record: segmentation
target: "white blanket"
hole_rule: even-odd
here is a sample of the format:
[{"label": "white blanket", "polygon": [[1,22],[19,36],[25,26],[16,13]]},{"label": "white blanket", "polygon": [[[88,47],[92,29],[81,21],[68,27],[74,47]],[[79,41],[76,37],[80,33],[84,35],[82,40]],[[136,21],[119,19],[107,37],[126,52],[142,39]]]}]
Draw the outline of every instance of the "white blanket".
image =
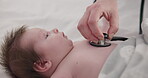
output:
[{"label": "white blanket", "polygon": [[148,31],[148,19],[143,22],[143,30],[144,34],[142,35],[136,36],[138,37],[133,37],[129,39],[127,39],[129,40],[118,45],[115,49],[111,54],[107,60],[101,71],[101,72],[98,78],[148,78],[148,33],[147,35]]}]

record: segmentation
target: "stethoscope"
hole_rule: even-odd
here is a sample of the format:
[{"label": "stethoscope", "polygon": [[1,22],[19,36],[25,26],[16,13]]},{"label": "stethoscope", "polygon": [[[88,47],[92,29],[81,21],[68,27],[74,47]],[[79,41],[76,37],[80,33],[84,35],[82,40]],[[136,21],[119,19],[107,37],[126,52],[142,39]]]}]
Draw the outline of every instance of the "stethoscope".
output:
[{"label": "stethoscope", "polygon": [[[107,33],[103,33],[104,37],[104,40],[100,40],[96,43],[91,41],[89,41],[89,44],[95,47],[107,47],[111,45],[112,44],[108,42],[109,40],[109,37]],[[140,12],[139,23],[139,34],[142,34],[142,29],[141,25],[143,20],[144,8],[144,6],[145,0],[141,0]],[[125,41],[129,38],[124,37],[114,36],[110,41]],[[95,0],[94,0],[93,4],[94,3],[97,1]]]}]

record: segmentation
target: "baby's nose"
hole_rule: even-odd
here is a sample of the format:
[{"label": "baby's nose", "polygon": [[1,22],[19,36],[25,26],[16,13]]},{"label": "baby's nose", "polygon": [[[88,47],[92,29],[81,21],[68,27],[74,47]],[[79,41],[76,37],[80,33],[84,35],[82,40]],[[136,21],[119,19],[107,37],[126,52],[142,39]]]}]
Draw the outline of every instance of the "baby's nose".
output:
[{"label": "baby's nose", "polygon": [[56,28],[52,30],[54,33],[58,33],[60,31]]}]

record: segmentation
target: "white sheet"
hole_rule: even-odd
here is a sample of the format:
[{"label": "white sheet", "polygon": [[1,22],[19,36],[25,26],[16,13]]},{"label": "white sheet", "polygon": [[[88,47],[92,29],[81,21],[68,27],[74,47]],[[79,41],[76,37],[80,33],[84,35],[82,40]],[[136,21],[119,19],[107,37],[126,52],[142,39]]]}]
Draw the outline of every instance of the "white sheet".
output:
[{"label": "white sheet", "polygon": [[[93,0],[0,0],[0,40],[1,42],[2,38],[6,32],[12,28],[13,28],[24,25],[24,24],[29,26],[32,27],[39,27],[43,28],[48,29],[58,28],[59,30],[64,31],[67,36],[74,41],[78,40],[83,39],[83,38],[78,31],[76,26],[77,26],[79,20],[82,16],[83,15],[86,8],[88,6],[91,4],[92,4]],[[137,35],[138,34],[139,12],[140,0],[118,0],[119,6],[120,24],[120,28],[118,33],[116,34],[119,35],[126,36],[130,36]],[[0,74],[1,78],[9,78],[9,76],[7,76],[3,71],[1,66],[0,68]],[[148,1],[146,1],[147,2],[148,4]]]},{"label": "white sheet", "polygon": [[148,78],[148,73],[147,75],[148,69],[148,61],[147,63],[148,55],[148,33],[147,35],[148,31],[147,32],[148,28],[148,19],[145,19],[142,25],[142,27],[144,34],[134,37],[129,38],[127,41],[120,44],[116,47],[107,59],[104,65],[103,66],[103,67],[98,78]]}]

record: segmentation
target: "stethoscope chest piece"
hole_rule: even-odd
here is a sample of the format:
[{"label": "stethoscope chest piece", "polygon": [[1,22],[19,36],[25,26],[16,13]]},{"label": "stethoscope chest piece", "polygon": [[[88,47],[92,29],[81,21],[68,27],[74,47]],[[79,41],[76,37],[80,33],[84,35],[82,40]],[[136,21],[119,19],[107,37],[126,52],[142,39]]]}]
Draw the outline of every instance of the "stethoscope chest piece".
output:
[{"label": "stethoscope chest piece", "polygon": [[[107,47],[111,45],[112,44],[108,42],[109,38],[108,39],[108,34],[104,33],[103,32],[104,38],[104,40],[100,40],[96,43],[92,41],[89,41],[89,44],[95,47]],[[124,37],[115,36],[109,41],[125,41],[129,38]]]},{"label": "stethoscope chest piece", "polygon": [[89,40],[89,44],[96,47],[107,47],[111,45],[111,43],[103,42],[99,42],[97,43],[90,41]]},{"label": "stethoscope chest piece", "polygon": [[96,47],[107,47],[111,45],[111,43],[107,42],[108,36],[108,34],[104,33],[103,32],[104,38],[104,40],[101,40],[97,42],[99,43],[92,42],[94,41],[89,41],[89,44]]}]

